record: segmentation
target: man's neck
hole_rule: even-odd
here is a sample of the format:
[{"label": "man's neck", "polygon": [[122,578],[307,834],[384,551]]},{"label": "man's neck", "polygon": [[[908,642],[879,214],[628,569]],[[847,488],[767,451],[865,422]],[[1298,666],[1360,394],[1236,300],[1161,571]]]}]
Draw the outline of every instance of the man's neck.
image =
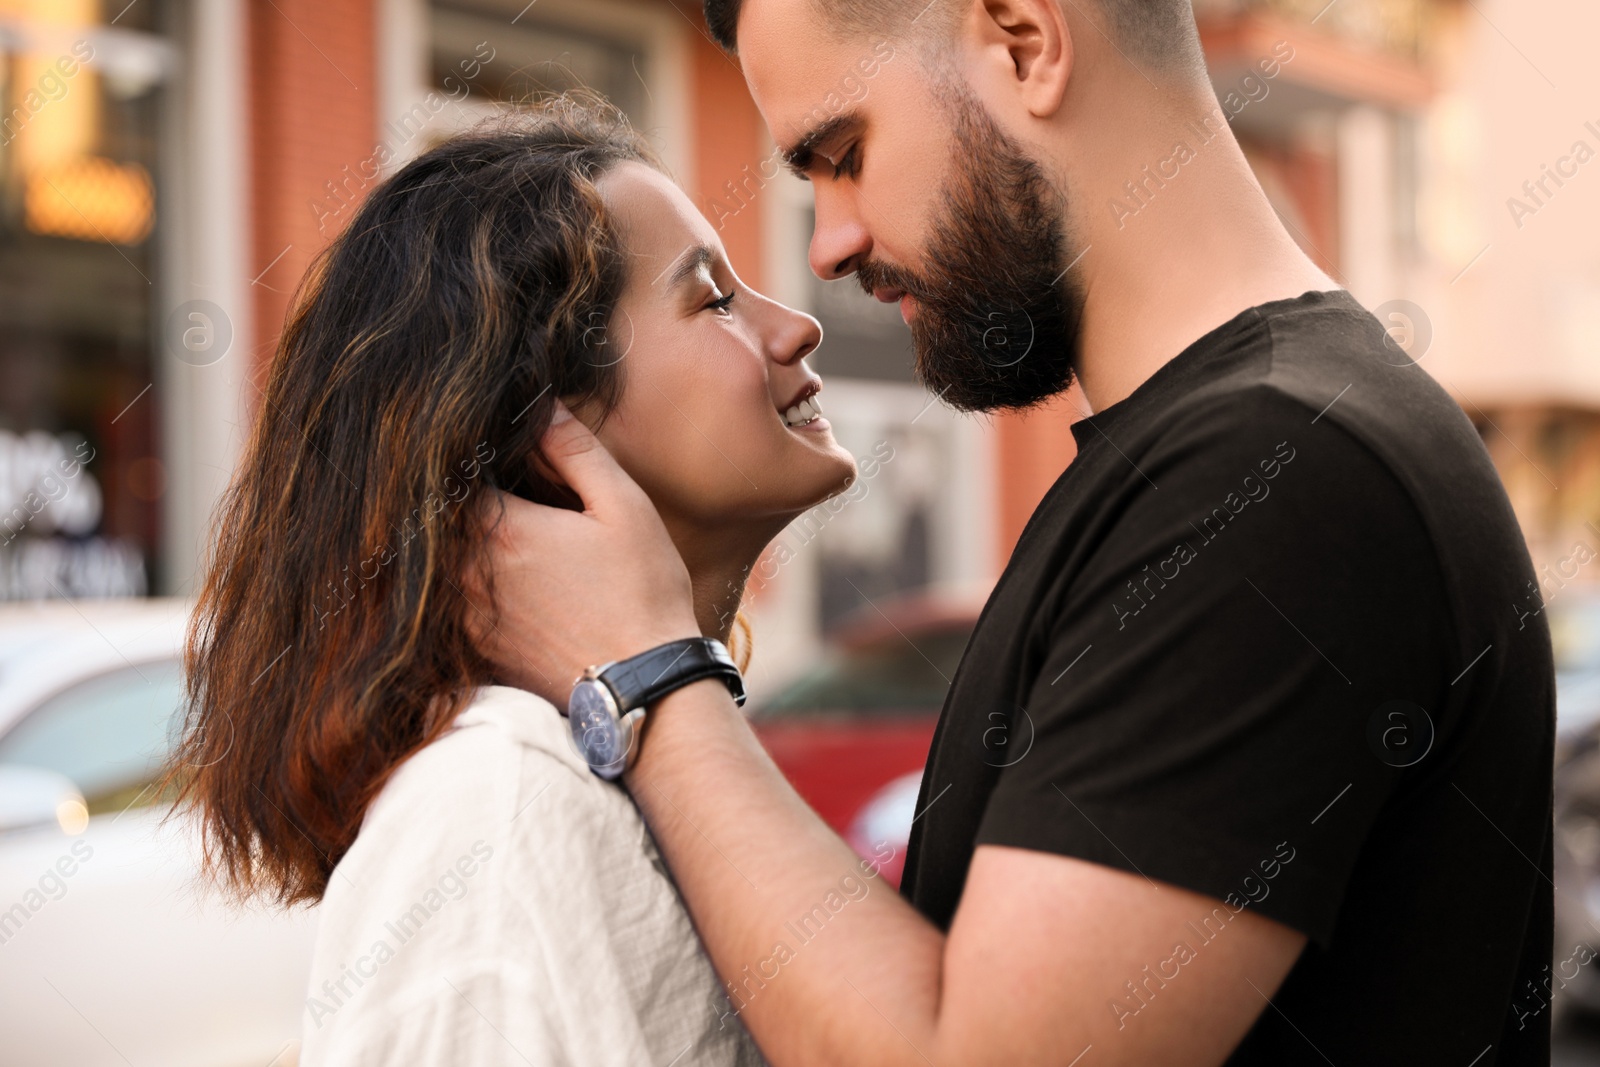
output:
[{"label": "man's neck", "polygon": [[[1073,184],[1081,260],[1078,282],[1085,292],[1077,377],[1094,412],[1122,400],[1187,346],[1248,308],[1311,291],[1340,288],[1300,250],[1267,200],[1220,111],[1202,124],[1205,108],[1197,104],[1194,118],[1130,137],[1108,158],[1097,161],[1092,181],[1079,174]],[[1193,153],[1184,163],[1172,159],[1180,140]]]}]

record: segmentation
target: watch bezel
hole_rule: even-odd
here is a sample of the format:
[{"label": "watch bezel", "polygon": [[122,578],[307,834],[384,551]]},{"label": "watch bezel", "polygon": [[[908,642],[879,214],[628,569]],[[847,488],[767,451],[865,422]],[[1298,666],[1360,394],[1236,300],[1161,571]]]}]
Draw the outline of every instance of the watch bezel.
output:
[{"label": "watch bezel", "polygon": [[[642,707],[623,713],[615,693],[600,676],[610,664],[588,667],[574,684],[564,714],[569,719],[569,735],[577,753],[593,773],[606,780],[616,780],[631,767],[637,754],[638,740],[637,724],[645,716]],[[592,756],[593,748],[585,745],[582,735],[600,727],[598,723],[582,722],[572,714],[574,704],[581,690],[598,692],[605,713],[604,728],[610,731],[609,747],[614,751],[621,750],[622,756],[604,764],[596,763]]]}]

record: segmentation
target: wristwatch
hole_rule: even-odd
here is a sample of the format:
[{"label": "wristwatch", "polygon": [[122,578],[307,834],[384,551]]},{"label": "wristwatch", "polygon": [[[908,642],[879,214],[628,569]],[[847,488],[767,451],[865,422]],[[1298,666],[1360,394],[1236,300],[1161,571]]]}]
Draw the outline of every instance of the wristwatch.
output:
[{"label": "wristwatch", "polygon": [[685,685],[707,678],[718,677],[726,684],[737,705],[742,706],[746,697],[741,674],[722,642],[702,637],[669,642],[630,658],[587,668],[574,684],[565,712],[576,748],[597,776],[613,781],[631,767],[637,755],[638,731],[648,705]]}]

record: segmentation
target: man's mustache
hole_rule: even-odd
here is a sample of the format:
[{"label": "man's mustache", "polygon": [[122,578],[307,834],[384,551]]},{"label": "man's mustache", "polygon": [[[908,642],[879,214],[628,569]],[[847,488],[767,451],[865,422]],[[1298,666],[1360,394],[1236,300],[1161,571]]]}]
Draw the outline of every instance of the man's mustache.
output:
[{"label": "man's mustache", "polygon": [[855,272],[855,279],[867,296],[875,296],[876,291],[884,289],[899,290],[912,296],[920,302],[925,302],[931,288],[917,275],[903,268],[877,262],[870,261],[861,265]]}]

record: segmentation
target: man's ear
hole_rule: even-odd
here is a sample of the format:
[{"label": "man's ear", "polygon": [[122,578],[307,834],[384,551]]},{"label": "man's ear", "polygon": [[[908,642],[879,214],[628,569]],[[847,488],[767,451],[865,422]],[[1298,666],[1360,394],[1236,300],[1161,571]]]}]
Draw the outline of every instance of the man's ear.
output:
[{"label": "man's ear", "polygon": [[1060,110],[1073,66],[1074,52],[1072,33],[1062,7],[1063,0],[978,0],[969,9],[967,32],[985,61],[992,60],[999,69],[985,74],[1008,81],[1031,116],[1046,119]]}]

